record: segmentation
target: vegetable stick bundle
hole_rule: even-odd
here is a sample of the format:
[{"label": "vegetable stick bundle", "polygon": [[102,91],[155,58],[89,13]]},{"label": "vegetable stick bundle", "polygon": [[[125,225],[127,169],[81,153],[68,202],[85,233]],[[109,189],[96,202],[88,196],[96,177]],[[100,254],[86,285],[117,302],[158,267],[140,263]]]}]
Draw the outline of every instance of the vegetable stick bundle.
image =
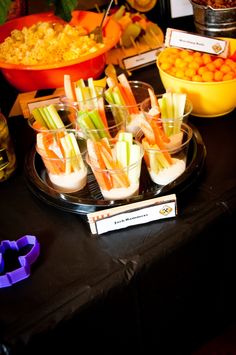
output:
[{"label": "vegetable stick bundle", "polygon": [[74,172],[78,172],[80,169],[84,169],[84,163],[82,158],[80,149],[75,136],[73,132],[68,133],[67,131],[61,132],[53,133],[45,131],[46,132],[37,133],[36,140],[36,150],[41,156],[47,169],[50,173],[54,175],[65,174],[69,174]]},{"label": "vegetable stick bundle", "polygon": [[133,137],[132,133],[123,132],[118,134],[117,139],[111,141],[106,138],[105,137],[98,141],[94,141],[91,139],[87,139],[87,145],[89,162],[100,188],[104,190],[110,190],[114,188],[127,188],[132,184],[137,184],[139,181],[140,170],[142,155],[141,147],[133,141]]},{"label": "vegetable stick bundle", "polygon": [[84,164],[76,137],[73,131],[66,130],[66,127],[57,111],[56,106],[52,104],[50,105],[33,109],[32,114],[35,120],[32,124],[32,127],[37,131],[36,140],[36,149],[41,156],[48,171],[52,174],[67,174],[78,171],[82,168],[84,168]]}]

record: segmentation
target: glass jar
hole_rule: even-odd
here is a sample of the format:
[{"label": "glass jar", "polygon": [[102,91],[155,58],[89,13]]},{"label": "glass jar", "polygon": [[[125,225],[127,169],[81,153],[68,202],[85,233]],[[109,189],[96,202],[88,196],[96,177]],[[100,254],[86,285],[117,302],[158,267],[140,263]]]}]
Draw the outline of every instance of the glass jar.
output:
[{"label": "glass jar", "polygon": [[16,168],[16,158],[11,138],[9,134],[9,130],[8,127],[7,122],[3,114],[0,111],[0,182],[4,181],[10,177],[12,175]]}]

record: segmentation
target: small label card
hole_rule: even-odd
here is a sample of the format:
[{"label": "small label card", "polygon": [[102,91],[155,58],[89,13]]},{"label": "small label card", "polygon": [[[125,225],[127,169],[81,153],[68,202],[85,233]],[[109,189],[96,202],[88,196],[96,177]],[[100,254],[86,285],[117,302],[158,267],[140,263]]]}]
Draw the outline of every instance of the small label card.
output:
[{"label": "small label card", "polygon": [[217,55],[226,58],[228,55],[229,45],[229,41],[216,38],[198,35],[179,30],[169,28],[166,30],[165,45],[167,47],[174,47],[192,50],[211,54],[212,55]]},{"label": "small label card", "polygon": [[102,234],[107,232],[125,228],[136,225],[146,223],[157,220],[173,217],[177,216],[177,212],[176,195],[174,194],[164,196],[120,206],[91,213],[87,215],[88,220],[92,234]]},{"label": "small label card", "polygon": [[60,97],[65,95],[64,93],[64,89],[62,88],[57,88],[52,91],[52,94],[48,95],[45,96],[45,91],[43,90],[27,92],[23,93],[19,93],[13,105],[9,114],[9,117],[11,117],[23,115],[24,118],[28,119],[30,116],[30,114],[35,105],[41,106],[60,101]]},{"label": "small label card", "polygon": [[36,108],[41,107],[60,102],[61,93],[58,93],[56,94],[45,96],[35,98],[27,99],[21,99],[19,100],[23,116],[25,117],[23,118],[29,118],[33,109]]},{"label": "small label card", "polygon": [[132,56],[126,57],[122,59],[124,68],[131,71],[154,63],[156,62],[157,53],[158,53],[161,47],[157,47],[159,48],[152,49],[141,53],[136,54]]}]

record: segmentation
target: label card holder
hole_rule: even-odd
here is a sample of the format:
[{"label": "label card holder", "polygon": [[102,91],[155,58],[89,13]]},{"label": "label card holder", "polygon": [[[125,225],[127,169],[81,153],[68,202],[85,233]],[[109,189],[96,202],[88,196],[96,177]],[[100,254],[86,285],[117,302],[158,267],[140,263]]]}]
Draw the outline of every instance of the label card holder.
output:
[{"label": "label card holder", "polygon": [[192,50],[207,53],[211,55],[216,55],[225,58],[228,56],[229,46],[229,41],[213,37],[210,37],[175,29],[167,28],[166,32],[165,41],[165,47],[175,47],[183,49]]},{"label": "label card holder", "polygon": [[87,216],[91,231],[92,234],[103,234],[107,232],[125,228],[136,225],[140,224],[144,224],[152,221],[174,217],[177,215],[177,203],[175,194],[169,195],[133,203],[112,208],[98,211],[98,212],[89,213]]},{"label": "label card holder", "polygon": [[125,69],[130,71],[144,67],[155,63],[157,58],[157,53],[159,53],[161,47],[158,47],[147,51],[138,53],[134,55],[127,57],[125,57],[122,59],[123,65]]}]

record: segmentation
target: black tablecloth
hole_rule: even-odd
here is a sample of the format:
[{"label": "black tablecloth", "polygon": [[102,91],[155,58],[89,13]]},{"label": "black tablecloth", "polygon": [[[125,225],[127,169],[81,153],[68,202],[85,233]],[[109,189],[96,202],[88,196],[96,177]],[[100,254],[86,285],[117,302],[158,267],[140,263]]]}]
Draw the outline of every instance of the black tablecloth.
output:
[{"label": "black tablecloth", "polygon": [[[45,351],[46,343],[49,351],[79,354],[83,345],[88,350],[95,350],[104,354],[115,354],[126,350],[144,353],[154,345],[157,353],[183,353],[218,326],[235,318],[234,298],[235,266],[235,247],[236,173],[235,169],[236,139],[236,110],[227,115],[209,119],[190,116],[190,123],[197,127],[205,143],[207,154],[204,169],[194,184],[181,194],[177,194],[178,212],[177,218],[154,222],[109,233],[96,237],[92,237],[87,223],[78,215],[61,211],[42,202],[28,190],[23,169],[24,158],[31,146],[34,138],[23,117],[9,117],[9,126],[17,150],[18,168],[15,175],[0,185],[0,240],[15,240],[26,234],[37,235],[42,250],[37,261],[33,264],[30,277],[11,287],[0,290],[0,342],[9,346],[13,353],[38,354]],[[149,82],[159,94],[164,91],[155,65],[135,71],[131,78]],[[16,92],[1,78],[2,88],[0,97],[5,114],[13,102]],[[76,347],[76,351],[72,352],[72,346]]]}]

